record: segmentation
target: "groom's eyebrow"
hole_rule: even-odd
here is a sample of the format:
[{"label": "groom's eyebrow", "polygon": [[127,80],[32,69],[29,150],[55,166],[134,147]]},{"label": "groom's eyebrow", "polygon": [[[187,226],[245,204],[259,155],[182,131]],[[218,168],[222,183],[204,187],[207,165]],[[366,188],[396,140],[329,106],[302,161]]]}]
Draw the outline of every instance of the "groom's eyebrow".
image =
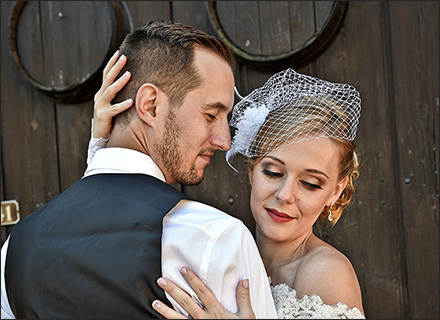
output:
[{"label": "groom's eyebrow", "polygon": [[217,109],[228,112],[230,111],[228,107],[222,103],[218,102],[214,103],[210,103],[206,104],[207,107]]}]

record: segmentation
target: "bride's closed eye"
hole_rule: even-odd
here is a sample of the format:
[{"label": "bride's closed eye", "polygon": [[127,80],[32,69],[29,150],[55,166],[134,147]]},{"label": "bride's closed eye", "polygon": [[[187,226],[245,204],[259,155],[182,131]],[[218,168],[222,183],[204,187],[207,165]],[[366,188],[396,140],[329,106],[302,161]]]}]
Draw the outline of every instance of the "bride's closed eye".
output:
[{"label": "bride's closed eye", "polygon": [[301,183],[308,189],[312,191],[319,190],[317,189],[322,189],[322,187],[318,185],[314,184],[311,183],[303,180],[301,180]]},{"label": "bride's closed eye", "polygon": [[280,178],[284,176],[284,174],[283,173],[271,171],[267,169],[263,169],[262,172],[262,173],[270,178]]}]

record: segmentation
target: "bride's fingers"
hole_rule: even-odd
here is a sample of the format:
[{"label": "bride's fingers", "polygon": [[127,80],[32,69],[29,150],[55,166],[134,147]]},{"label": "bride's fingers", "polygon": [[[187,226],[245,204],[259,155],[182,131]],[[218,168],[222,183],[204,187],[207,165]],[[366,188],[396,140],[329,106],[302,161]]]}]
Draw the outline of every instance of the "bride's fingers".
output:
[{"label": "bride's fingers", "polygon": [[223,309],[223,308],[214,295],[205,284],[202,280],[201,280],[188,268],[182,266],[178,269],[188,283],[192,288],[203,304],[207,309],[214,310],[218,308]]},{"label": "bride's fingers", "polygon": [[111,102],[109,101],[113,100],[116,95],[127,83],[130,79],[132,74],[128,71],[127,71],[117,80],[112,82],[104,91],[100,99],[106,102]]},{"label": "bride's fingers", "polygon": [[102,82],[102,84],[99,90],[95,95],[94,98],[94,102],[96,102],[99,98],[102,93],[106,88],[107,86],[106,80],[107,76],[110,71],[115,65],[119,59],[120,52],[117,50],[107,63],[103,71]]},{"label": "bride's fingers", "polygon": [[119,50],[117,50],[107,63],[103,71],[103,81],[104,81],[106,76],[118,60],[120,54]]},{"label": "bride's fingers", "polygon": [[205,309],[206,315],[210,318],[223,318],[221,319],[230,318],[255,319],[255,315],[251,305],[249,289],[249,279],[245,278],[237,285],[236,296],[238,311],[235,315],[223,307],[220,302],[216,299],[214,295],[202,281],[189,269],[185,267],[181,267],[179,270],[185,279],[195,292],[203,304],[207,308]]},{"label": "bride's fingers", "polygon": [[[112,117],[122,111],[128,108],[126,104],[125,104],[128,100],[119,105],[111,105],[111,102],[119,91],[127,84],[131,77],[131,73],[127,71],[116,81],[107,87],[104,83],[99,92],[95,95],[94,116],[95,120],[97,118],[102,119],[100,118],[104,117],[104,119],[109,111],[112,113],[109,115]],[[113,113],[112,111],[117,111]],[[114,107],[117,106],[117,108]]]},{"label": "bride's fingers", "polygon": [[119,56],[119,52],[116,52],[110,60],[104,70],[103,82],[98,92],[95,94],[94,99],[93,132],[92,134],[94,138],[107,138],[112,129],[113,124],[112,123],[113,117],[129,108],[133,105],[133,100],[131,99],[111,105],[111,103],[117,94],[127,83],[131,77],[131,73],[127,71],[118,79],[116,79],[126,63],[127,59],[124,55]]},{"label": "bride's fingers", "polygon": [[188,319],[188,318],[181,314],[170,308],[166,305],[158,300],[154,300],[156,301],[153,301],[152,306],[155,310],[163,316],[168,319]]},{"label": "bride's fingers", "polygon": [[95,102],[94,109],[94,119],[105,120],[105,122],[110,122],[112,117],[129,108],[133,104],[133,100],[131,99],[112,105],[111,106],[111,102],[119,91],[125,86],[130,79],[131,75],[128,71],[115,82],[107,88]]},{"label": "bride's fingers", "polygon": [[239,318],[246,319],[255,319],[255,315],[252,309],[250,298],[249,287],[249,279],[247,278],[242,279],[237,287],[236,294],[238,311],[237,314]]},{"label": "bride's fingers", "polygon": [[95,97],[94,116],[95,117],[99,116],[99,113],[108,111],[107,109],[112,107],[111,102],[115,97],[118,92],[127,84],[131,77],[131,72],[126,71],[119,79],[110,85],[106,86],[102,85],[101,90],[97,93]]},{"label": "bride's fingers", "polygon": [[107,118],[112,118],[122,112],[130,108],[133,104],[133,99],[130,98],[120,103],[115,104],[110,106],[107,110]]},{"label": "bride's fingers", "polygon": [[112,127],[112,118],[118,114],[130,108],[133,104],[133,99],[129,99],[122,102],[102,108],[95,108],[93,128],[93,138],[102,138],[106,139],[111,131]]},{"label": "bride's fingers", "polygon": [[164,278],[160,278],[157,282],[160,287],[166,292],[189,314],[196,319],[206,318],[206,313],[204,309],[187,293],[179,287],[169,280]]},{"label": "bride's fingers", "polygon": [[[112,86],[115,82],[116,79],[125,65],[127,60],[126,56],[122,55],[120,56],[115,54],[109,61],[103,73],[103,81],[99,91],[95,94],[94,99],[95,102],[103,98],[103,95],[107,95],[106,100],[110,98],[109,102],[114,98],[114,95],[120,90],[112,90]],[[108,95],[110,92],[113,96]]]},{"label": "bride's fingers", "polygon": [[125,55],[121,55],[114,65],[111,68],[108,72],[108,73],[104,75],[103,84],[110,84],[114,82],[122,70],[125,65],[127,61],[127,59]]}]

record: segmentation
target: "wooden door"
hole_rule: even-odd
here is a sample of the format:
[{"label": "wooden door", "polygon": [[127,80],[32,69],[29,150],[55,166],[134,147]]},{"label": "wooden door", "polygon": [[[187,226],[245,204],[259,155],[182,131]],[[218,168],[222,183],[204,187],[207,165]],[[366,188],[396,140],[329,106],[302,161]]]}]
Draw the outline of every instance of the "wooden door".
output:
[{"label": "wooden door", "polygon": [[[280,69],[290,67],[300,72],[332,81],[350,83],[360,90],[362,101],[362,113],[356,142],[361,158],[361,172],[353,202],[342,219],[325,239],[342,251],[352,262],[360,281],[367,318],[439,318],[439,208],[438,152],[439,136],[439,3],[435,1],[352,1],[342,4],[330,1],[218,1],[214,3],[202,1],[162,1],[84,2],[80,8],[78,2],[33,2],[21,13],[28,18],[18,21],[17,47],[23,66],[34,80],[27,78],[20,70],[10,42],[9,28],[17,1],[1,1],[1,42],[2,200],[18,200],[22,219],[57,195],[81,177],[86,167],[86,152],[93,109],[93,84],[84,87],[79,79],[89,79],[100,72],[103,63],[112,52],[112,39],[128,28],[141,26],[151,20],[171,20],[186,23],[231,42],[238,61],[235,80],[240,93],[246,95]],[[225,163],[224,154],[217,152],[213,158],[200,185],[179,187],[190,196],[219,208],[243,220],[253,232],[255,226],[249,210],[249,186],[241,157],[236,157],[231,162],[241,173],[236,173]],[[2,226],[2,243],[6,238],[13,226]],[[77,88],[69,92],[70,85]]]}]

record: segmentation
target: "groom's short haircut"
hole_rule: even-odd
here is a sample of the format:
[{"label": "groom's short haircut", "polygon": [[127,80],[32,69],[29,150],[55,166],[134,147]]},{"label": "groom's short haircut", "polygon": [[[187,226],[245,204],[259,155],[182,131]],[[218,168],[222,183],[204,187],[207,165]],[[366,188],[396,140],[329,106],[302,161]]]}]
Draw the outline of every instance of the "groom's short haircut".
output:
[{"label": "groom's short haircut", "polygon": [[[201,85],[202,81],[194,65],[194,48],[204,48],[216,54],[227,62],[233,71],[235,67],[235,60],[232,50],[221,40],[193,27],[179,23],[157,21],[149,23],[134,30],[126,36],[120,47],[120,54],[127,56],[127,62],[121,74],[128,70],[131,74],[131,79],[127,84],[116,96],[112,103],[121,102],[130,98],[135,101],[137,90],[145,83],[152,83],[165,92],[170,100],[171,105],[176,106],[180,105],[188,92],[197,88]],[[135,103],[131,108],[117,116],[116,121],[127,124],[135,113]]]}]

